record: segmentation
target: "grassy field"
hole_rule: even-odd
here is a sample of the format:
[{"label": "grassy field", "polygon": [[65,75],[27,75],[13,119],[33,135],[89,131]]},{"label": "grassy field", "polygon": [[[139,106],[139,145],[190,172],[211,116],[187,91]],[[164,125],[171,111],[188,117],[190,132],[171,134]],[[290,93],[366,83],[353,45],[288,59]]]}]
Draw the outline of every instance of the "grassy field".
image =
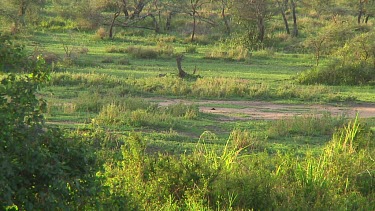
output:
[{"label": "grassy field", "polygon": [[[375,91],[372,85],[355,86],[301,85],[295,80],[298,74],[313,67],[313,56],[309,54],[289,54],[270,49],[251,52],[245,59],[207,58],[209,54],[216,46],[212,44],[191,44],[170,35],[133,36],[124,34],[112,40],[95,38],[95,34],[74,32],[60,33],[38,31],[26,36],[25,43],[28,51],[44,55],[46,62],[53,61],[53,70],[50,81],[39,88],[38,96],[47,100],[46,124],[60,128],[72,139],[80,139],[97,147],[95,154],[105,161],[95,175],[109,191],[97,197],[101,208],[109,205],[121,210],[128,206],[132,209],[146,210],[155,206],[161,210],[175,210],[180,207],[185,210],[209,210],[213,207],[218,210],[241,210],[245,207],[259,210],[272,208],[289,209],[308,209],[312,204],[315,210],[328,208],[339,209],[373,208],[373,191],[373,159],[373,142],[371,134],[375,128]],[[183,54],[182,68],[189,73],[197,72],[195,76],[182,79],[178,77],[176,54]],[[194,51],[186,52],[193,45]],[[360,118],[355,118],[358,109]],[[341,207],[333,207],[336,202]],[[355,138],[360,142],[352,143]],[[323,65],[328,59],[322,61]]]},{"label": "grassy field", "polygon": [[[196,140],[205,131],[212,131],[224,141],[235,127],[246,128],[259,134],[261,141],[267,143],[269,135],[266,131],[278,126],[269,120],[261,120],[221,121],[220,114],[203,114],[196,107],[193,116],[188,118],[182,105],[170,105],[166,110],[171,109],[180,110],[181,114],[174,116],[157,106],[158,102],[152,99],[158,97],[165,99],[184,99],[192,102],[207,99],[219,99],[224,101],[220,104],[206,104],[205,107],[230,108],[234,106],[224,102],[228,100],[249,101],[264,101],[288,104],[324,104],[348,106],[353,103],[370,103],[375,101],[374,88],[370,86],[355,87],[315,85],[299,85],[293,78],[303,71],[313,67],[312,55],[304,54],[287,54],[270,50],[255,51],[244,61],[230,61],[223,59],[206,59],[207,52],[215,46],[194,44],[196,53],[185,53],[185,49],[191,45],[168,35],[163,35],[144,37],[128,35],[119,36],[112,40],[98,40],[94,34],[73,32],[68,33],[37,32],[26,42],[30,49],[34,48],[45,54],[54,53],[60,60],[55,67],[50,84],[43,88],[41,93],[48,101],[47,122],[71,128],[82,127],[115,111],[103,111],[110,105],[116,105],[118,112],[127,114],[118,119],[122,121],[137,112],[140,118],[147,118],[146,122],[136,122],[141,120],[134,120],[134,123],[106,124],[108,128],[117,132],[142,131],[156,137],[163,137],[172,131],[177,140],[175,143],[157,139],[158,144],[164,142],[165,146],[177,144],[182,138]],[[192,73],[194,69],[202,78],[195,80],[184,80],[176,78],[177,70],[175,56],[158,54],[155,58],[137,58],[130,53],[125,52],[129,46],[136,47],[148,47],[159,50],[166,45],[173,54],[184,53],[183,68],[187,73]],[[327,140],[329,136],[315,135],[311,137],[292,134],[282,138],[278,144],[292,146],[319,145]],[[67,54],[64,47],[73,54],[70,61],[65,61]],[[266,148],[274,148],[278,140],[273,140]],[[156,110],[153,114],[148,111],[149,106]],[[132,109],[123,107],[124,101]],[[148,104],[143,109],[138,106]],[[160,74],[167,75],[159,78]],[[336,124],[328,127],[340,126]],[[87,49],[82,54],[82,49]]]}]

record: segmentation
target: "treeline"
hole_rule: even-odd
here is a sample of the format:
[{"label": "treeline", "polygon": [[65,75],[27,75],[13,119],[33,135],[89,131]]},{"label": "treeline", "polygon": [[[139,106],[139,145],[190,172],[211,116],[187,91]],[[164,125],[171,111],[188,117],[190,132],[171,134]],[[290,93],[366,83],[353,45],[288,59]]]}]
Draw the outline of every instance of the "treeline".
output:
[{"label": "treeline", "polygon": [[[132,1],[124,0],[80,0],[76,1],[64,0],[5,0],[1,12],[2,19],[12,23],[13,27],[17,28],[27,25],[42,25],[50,27],[56,24],[65,24],[53,19],[58,17],[75,21],[75,27],[82,29],[94,29],[100,26],[106,26],[110,38],[114,37],[113,27],[152,29],[157,33],[165,33],[172,32],[176,25],[175,21],[179,21],[179,24],[183,24],[188,30],[192,41],[194,41],[199,25],[212,28],[218,28],[217,32],[221,32],[222,36],[240,32],[246,35],[249,40],[263,42],[270,34],[282,31],[293,37],[305,36],[309,30],[315,30],[325,26],[329,22],[338,23],[349,22],[359,24],[369,24],[375,12],[375,1],[364,0],[356,1],[343,0],[337,1],[329,0],[325,1],[321,0],[237,0],[233,1],[229,0],[136,0]],[[315,23],[306,23],[306,18],[312,18]],[[278,22],[278,27],[273,26],[274,21]],[[44,23],[50,19],[49,25]],[[181,16],[185,17],[181,23]]]}]

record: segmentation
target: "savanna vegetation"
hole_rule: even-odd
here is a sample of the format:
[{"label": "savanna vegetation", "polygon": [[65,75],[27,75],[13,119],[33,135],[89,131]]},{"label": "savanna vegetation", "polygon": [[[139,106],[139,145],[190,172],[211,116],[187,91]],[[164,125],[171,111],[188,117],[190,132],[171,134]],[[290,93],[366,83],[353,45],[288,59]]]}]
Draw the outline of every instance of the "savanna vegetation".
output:
[{"label": "savanna vegetation", "polygon": [[[255,114],[213,112],[228,109],[244,109],[247,105],[228,102],[266,102],[275,104],[335,106],[341,108],[366,106],[370,112],[375,106],[375,2],[370,0],[308,0],[98,0],[3,0],[0,12],[0,210],[375,210],[375,115],[364,116],[341,113],[301,110],[299,115],[268,118],[254,118]],[[203,111],[202,107],[210,107],[212,112]],[[279,109],[280,115],[290,111]],[[264,112],[270,111],[259,107]]]}]

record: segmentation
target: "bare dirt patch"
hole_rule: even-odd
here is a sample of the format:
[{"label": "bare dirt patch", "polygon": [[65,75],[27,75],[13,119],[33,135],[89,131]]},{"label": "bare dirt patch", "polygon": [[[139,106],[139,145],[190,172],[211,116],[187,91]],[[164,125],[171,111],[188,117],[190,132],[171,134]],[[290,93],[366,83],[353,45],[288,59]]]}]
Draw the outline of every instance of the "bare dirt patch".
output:
[{"label": "bare dirt patch", "polygon": [[375,103],[358,104],[354,104],[342,106],[326,105],[320,105],[286,104],[275,103],[260,101],[233,101],[211,100],[190,101],[178,99],[170,99],[154,98],[151,100],[157,102],[161,106],[167,106],[180,103],[187,104],[195,104],[199,106],[199,110],[204,113],[208,113],[220,115],[223,121],[248,120],[256,120],[258,119],[271,120],[303,115],[329,113],[336,116],[341,115],[345,115],[349,117],[355,117],[357,112],[361,118],[370,118],[375,117]]}]

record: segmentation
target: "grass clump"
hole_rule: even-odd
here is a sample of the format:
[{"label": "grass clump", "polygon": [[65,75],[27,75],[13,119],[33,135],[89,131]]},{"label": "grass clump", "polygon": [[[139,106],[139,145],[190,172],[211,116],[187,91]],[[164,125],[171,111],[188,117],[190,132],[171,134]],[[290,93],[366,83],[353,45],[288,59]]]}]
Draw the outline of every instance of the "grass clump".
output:
[{"label": "grass clump", "polygon": [[104,87],[112,88],[118,86],[119,86],[125,82],[123,80],[113,76],[111,76],[107,74],[98,74],[92,73],[88,74],[80,73],[58,72],[56,72],[51,75],[51,80],[49,81],[50,85],[57,86],[80,86],[91,87],[89,86]]},{"label": "grass clump", "polygon": [[125,52],[138,59],[155,59],[159,57],[166,57],[168,58],[173,56],[174,54],[174,50],[173,46],[164,42],[158,42],[156,47],[146,47],[130,46],[125,49]]},{"label": "grass clump", "polygon": [[282,137],[289,136],[297,135],[310,136],[316,136],[329,135],[333,134],[334,130],[345,122],[344,116],[337,117],[333,116],[329,113],[325,113],[321,115],[315,114],[299,116],[296,116],[292,118],[278,120],[271,122],[271,126],[268,130],[268,134],[270,138]]},{"label": "grass clump", "polygon": [[99,27],[101,28],[97,29],[95,36],[96,39],[100,39],[103,40],[107,35],[107,34],[106,30],[102,27]]},{"label": "grass clump", "polygon": [[105,58],[100,62],[105,63],[114,63],[114,59],[110,57],[106,57],[108,58]]},{"label": "grass clump", "polygon": [[125,52],[129,54],[133,57],[139,59],[155,59],[158,57],[159,53],[156,49],[148,47],[142,47],[130,46],[125,49]]},{"label": "grass clump", "polygon": [[206,53],[205,58],[210,59],[221,59],[239,61],[247,61],[249,60],[251,55],[248,49],[244,47],[240,46],[232,47],[227,48],[229,47],[221,46],[222,45],[214,47],[211,51],[210,51]]},{"label": "grass clump", "polygon": [[193,53],[191,54],[196,53],[197,53],[197,46],[195,45],[189,45],[185,47],[185,52],[188,53]]},{"label": "grass clump", "polygon": [[162,107],[158,108],[157,104],[153,104],[146,101],[142,99],[132,98],[127,99],[127,100],[119,102],[114,102],[103,106],[98,115],[95,119],[95,122],[101,125],[123,125],[137,127],[148,127],[160,129],[161,128],[171,128],[176,125],[178,121],[189,119],[195,119],[199,114],[198,107],[191,105],[187,105],[181,104],[171,105],[167,107]]},{"label": "grass clump", "polygon": [[237,129],[232,130],[230,134],[229,139],[230,143],[237,149],[244,149],[247,151],[252,151],[250,152],[257,151],[261,151],[264,147],[264,143],[262,143],[265,139],[266,138],[261,138],[258,134],[254,133],[251,133],[251,132],[247,130],[243,130],[236,128]]},{"label": "grass clump", "polygon": [[165,108],[164,112],[167,114],[169,114],[175,117],[183,117],[187,119],[194,119],[198,117],[199,113],[199,109],[197,106],[193,105],[186,105],[181,103],[177,103],[179,104],[171,105]]},{"label": "grass clump", "polygon": [[105,51],[105,52],[110,53],[125,53],[127,52],[126,48],[122,48],[114,46],[110,46],[106,48]]}]

